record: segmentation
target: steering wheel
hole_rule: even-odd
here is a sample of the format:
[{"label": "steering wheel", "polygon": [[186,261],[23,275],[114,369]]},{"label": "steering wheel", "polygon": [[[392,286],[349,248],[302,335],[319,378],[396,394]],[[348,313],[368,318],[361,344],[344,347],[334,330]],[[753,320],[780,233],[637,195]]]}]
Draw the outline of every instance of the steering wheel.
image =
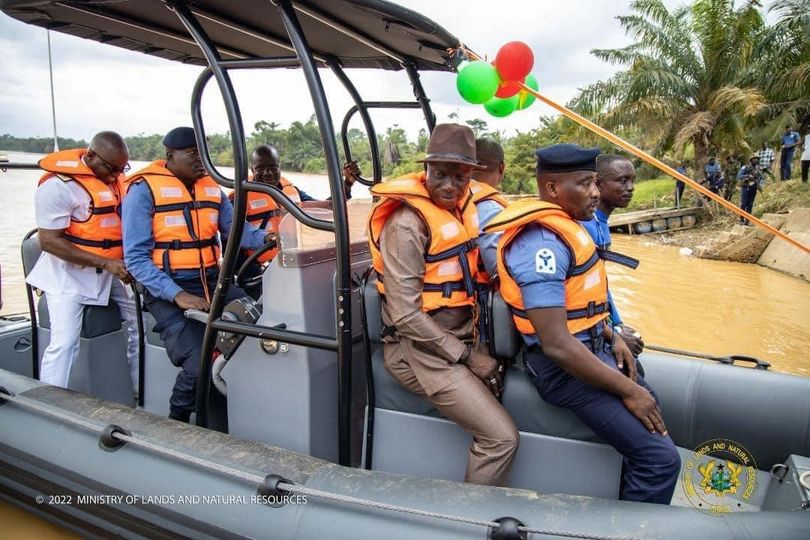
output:
[{"label": "steering wheel", "polygon": [[249,256],[237,271],[234,277],[235,284],[241,288],[252,288],[260,284],[262,280],[262,274],[246,279],[244,277],[250,267],[255,263],[257,263],[259,258],[264,254],[270,250],[278,247],[278,241],[273,239],[266,243]]}]

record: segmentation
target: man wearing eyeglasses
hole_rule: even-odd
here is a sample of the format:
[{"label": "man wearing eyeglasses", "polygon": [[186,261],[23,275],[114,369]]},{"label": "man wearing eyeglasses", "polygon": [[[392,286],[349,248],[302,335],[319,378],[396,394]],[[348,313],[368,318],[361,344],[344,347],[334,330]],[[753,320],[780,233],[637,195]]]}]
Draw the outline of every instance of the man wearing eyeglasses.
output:
[{"label": "man wearing eyeglasses", "polygon": [[122,174],[128,170],[129,150],[120,134],[104,130],[93,137],[88,148],[65,150],[47,155],[37,164],[45,171],[35,195],[35,209],[39,243],[43,252],[27,279],[27,283],[45,292],[51,324],[51,338],[41,360],[40,381],[67,388],[71,367],[78,354],[83,310],[86,305],[107,305],[111,297],[118,304],[123,320],[129,322],[128,348],[127,352],[133,389],[137,387],[138,373],[138,341],[134,302],[126,285],[133,282],[123,260],[122,235],[120,215]]}]

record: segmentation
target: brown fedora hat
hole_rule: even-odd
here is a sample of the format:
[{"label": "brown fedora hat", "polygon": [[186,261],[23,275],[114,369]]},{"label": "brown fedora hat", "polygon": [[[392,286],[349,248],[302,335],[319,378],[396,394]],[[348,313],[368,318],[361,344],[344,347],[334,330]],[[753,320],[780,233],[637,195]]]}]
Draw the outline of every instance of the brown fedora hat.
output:
[{"label": "brown fedora hat", "polygon": [[426,157],[416,162],[445,162],[469,165],[477,169],[483,169],[487,167],[479,164],[476,158],[475,136],[471,128],[458,124],[449,123],[436,125],[430,137]]}]

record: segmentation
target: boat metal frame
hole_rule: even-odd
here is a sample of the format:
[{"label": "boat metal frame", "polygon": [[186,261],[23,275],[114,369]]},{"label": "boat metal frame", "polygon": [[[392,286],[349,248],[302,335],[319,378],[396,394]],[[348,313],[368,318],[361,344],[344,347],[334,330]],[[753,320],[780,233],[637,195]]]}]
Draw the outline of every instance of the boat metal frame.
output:
[{"label": "boat metal frame", "polygon": [[[361,179],[362,184],[371,185],[382,180],[379,150],[369,110],[382,108],[421,109],[431,132],[436,120],[413,62],[317,10],[296,4],[290,0],[273,1],[278,9],[296,56],[224,60],[198,19],[203,14],[180,0],[169,3],[199,46],[209,65],[199,76],[192,95],[192,117],[201,157],[212,178],[222,185],[234,189],[234,221],[224,253],[218,283],[213,295],[208,316],[201,360],[197,400],[197,425],[227,432],[224,397],[213,389],[211,382],[212,356],[218,330],[337,352],[338,381],[338,463],[350,466],[351,458],[352,346],[351,323],[351,283],[348,221],[342,174],[329,107],[313,52],[309,46],[299,21],[297,12],[312,17],[400,62],[411,82],[416,101],[364,101],[337,59],[318,55],[323,63],[331,69],[349,93],[355,103],[343,119],[342,142],[347,160],[351,159],[346,128],[354,114],[359,113],[367,133],[374,167],[371,180]],[[252,191],[267,194],[305,225],[335,234],[336,264],[336,338],[274,327],[226,321],[221,318],[227,293],[234,282],[234,271],[245,218],[247,193]],[[312,99],[324,149],[333,208],[333,223],[313,218],[302,211],[280,190],[248,180],[248,157],[245,147],[245,134],[237,99],[229,74],[229,70],[286,67],[301,66]],[[228,119],[234,155],[235,180],[229,179],[217,171],[208,151],[201,109],[201,95],[212,77],[217,83]],[[274,36],[275,43],[285,43]]]}]

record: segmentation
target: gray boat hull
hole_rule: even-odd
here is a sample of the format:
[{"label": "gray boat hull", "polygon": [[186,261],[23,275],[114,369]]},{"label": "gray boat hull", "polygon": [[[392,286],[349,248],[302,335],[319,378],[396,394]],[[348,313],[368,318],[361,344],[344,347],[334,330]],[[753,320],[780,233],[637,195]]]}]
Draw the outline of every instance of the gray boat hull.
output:
[{"label": "gray boat hull", "polygon": [[[0,496],[86,536],[230,538],[388,538],[488,538],[486,527],[307,497],[305,504],[288,504],[277,509],[254,501],[259,486],[126,443],[112,452],[100,446],[97,432],[29,410],[11,401],[0,406]],[[46,385],[0,369],[0,383],[8,392],[100,426],[115,424],[123,427],[135,437],[209,462],[262,476],[275,473],[299,485],[332,493],[485,521],[512,515],[528,526],[577,534],[673,539],[704,537],[721,538],[805,539],[810,529],[810,512],[745,512],[713,517],[691,508],[671,507],[567,495],[541,495],[530,491],[469,485],[445,480],[422,478],[343,467],[304,455],[158,417],[148,413]],[[117,495],[136,504],[82,504],[81,495]],[[181,497],[190,502],[194,497],[210,497],[195,504],[180,504]]]}]

